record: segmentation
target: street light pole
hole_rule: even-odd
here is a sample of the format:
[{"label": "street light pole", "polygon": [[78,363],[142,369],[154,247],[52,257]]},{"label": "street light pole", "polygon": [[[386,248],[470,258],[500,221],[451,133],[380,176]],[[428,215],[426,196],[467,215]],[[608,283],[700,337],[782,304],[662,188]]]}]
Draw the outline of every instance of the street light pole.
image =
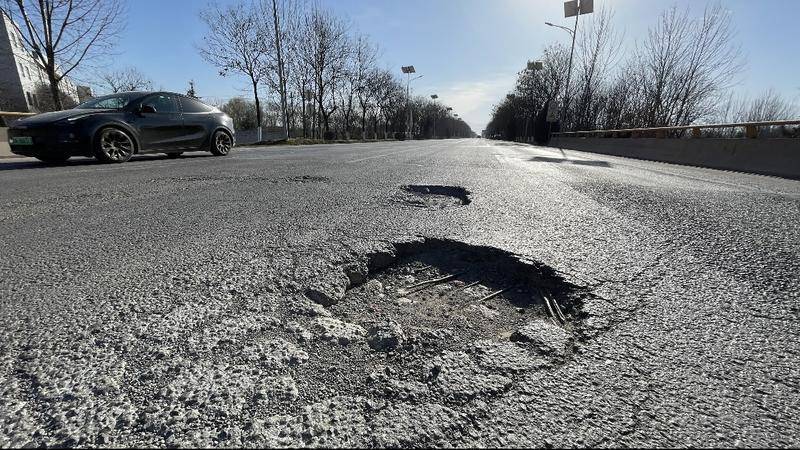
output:
[{"label": "street light pole", "polygon": [[[448,114],[448,120],[449,118],[449,114],[451,113],[452,109],[452,107],[447,107],[446,110]],[[449,127],[450,129],[450,136],[448,137],[452,137],[453,134],[452,129],[453,131],[452,122]]]},{"label": "street light pole", "polygon": [[[562,119],[561,123],[565,125],[566,114],[567,112],[570,98],[569,95],[569,90],[571,79],[571,73],[573,62],[574,48],[577,29],[579,14],[576,14],[575,24],[572,33],[572,41],[567,75],[564,98],[564,105],[562,113]],[[580,4],[578,7],[578,12],[580,9]],[[560,131],[565,131],[561,130],[559,127]]]},{"label": "street light pole", "polygon": [[575,23],[572,30],[566,27],[555,25],[549,22],[545,22],[546,25],[562,29],[568,32],[572,38],[569,62],[563,102],[562,100],[563,108],[561,112],[561,123],[564,124],[569,103],[569,89],[571,78],[571,72],[573,63],[574,49],[578,23],[579,16],[585,14],[593,12],[593,0],[572,0],[564,2],[565,18],[575,16]]},{"label": "street light pole", "polygon": [[436,127],[436,116],[438,111],[436,107],[436,100],[438,97],[437,93],[430,96],[433,101],[434,106],[433,123],[433,130],[432,135],[433,139],[436,139],[436,130],[435,125]]},{"label": "street light pole", "polygon": [[410,139],[412,135],[413,114],[410,107],[410,81],[413,81],[422,77],[424,75],[420,75],[412,79],[410,78],[410,74],[415,73],[415,69],[413,65],[409,66],[402,66],[402,72],[407,75],[407,115],[406,134],[406,138]]}]

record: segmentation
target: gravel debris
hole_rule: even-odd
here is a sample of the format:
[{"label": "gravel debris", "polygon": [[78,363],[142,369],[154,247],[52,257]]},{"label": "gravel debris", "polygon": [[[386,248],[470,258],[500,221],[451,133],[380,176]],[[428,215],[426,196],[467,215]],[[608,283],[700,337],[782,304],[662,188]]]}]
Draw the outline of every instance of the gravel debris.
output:
[{"label": "gravel debris", "polygon": [[403,344],[406,338],[402,328],[397,322],[391,321],[386,321],[371,327],[367,333],[366,338],[368,344],[373,350],[386,352],[395,350]]},{"label": "gravel debris", "polygon": [[320,338],[324,340],[337,342],[344,346],[350,345],[352,343],[363,341],[367,331],[361,326],[345,322],[334,318],[322,317],[314,320],[313,323],[314,330]]},{"label": "gravel debris", "polygon": [[535,349],[543,354],[552,354],[556,356],[563,356],[567,353],[571,340],[571,335],[567,330],[543,320],[535,320],[528,323],[513,333],[511,337],[511,341],[528,343]]}]

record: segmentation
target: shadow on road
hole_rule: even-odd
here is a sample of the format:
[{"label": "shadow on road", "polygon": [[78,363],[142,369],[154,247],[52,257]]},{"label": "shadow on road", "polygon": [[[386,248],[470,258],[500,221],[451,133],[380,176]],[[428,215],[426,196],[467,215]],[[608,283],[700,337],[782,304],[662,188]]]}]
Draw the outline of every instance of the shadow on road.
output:
[{"label": "shadow on road", "polygon": [[561,158],[545,157],[540,157],[532,157],[529,161],[538,162],[542,162],[564,164],[580,165],[600,167],[613,167],[610,163],[604,161],[592,160],[581,160]]},{"label": "shadow on road", "polygon": [[[66,162],[56,164],[30,160],[22,161],[13,161],[5,162],[0,158],[0,171],[31,169],[40,169],[60,167],[91,166],[108,166],[112,164],[103,163],[93,158],[76,157],[76,159],[71,159]],[[148,155],[135,156],[125,164],[140,162],[170,160],[165,154],[146,154]],[[182,155],[173,161],[179,162],[181,160],[188,159],[212,157],[214,155],[200,153],[196,154]]]}]

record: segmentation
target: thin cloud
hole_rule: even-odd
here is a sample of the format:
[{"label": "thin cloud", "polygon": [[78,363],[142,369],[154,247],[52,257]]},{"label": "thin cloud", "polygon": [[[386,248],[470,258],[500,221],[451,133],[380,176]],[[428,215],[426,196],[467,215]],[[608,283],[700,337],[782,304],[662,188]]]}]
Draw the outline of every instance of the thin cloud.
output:
[{"label": "thin cloud", "polygon": [[458,82],[448,87],[439,89],[441,102],[453,107],[454,112],[470,124],[474,132],[479,133],[483,130],[490,119],[493,105],[499,102],[513,87],[516,80],[516,74],[498,74],[487,79],[475,81],[468,81]]}]

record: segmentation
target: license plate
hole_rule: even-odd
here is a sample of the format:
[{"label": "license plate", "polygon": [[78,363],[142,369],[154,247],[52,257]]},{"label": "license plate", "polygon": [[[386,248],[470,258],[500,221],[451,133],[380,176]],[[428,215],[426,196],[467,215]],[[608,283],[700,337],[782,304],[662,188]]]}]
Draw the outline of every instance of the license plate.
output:
[{"label": "license plate", "polygon": [[33,145],[33,142],[32,137],[14,137],[10,139],[10,144],[15,145]]}]

